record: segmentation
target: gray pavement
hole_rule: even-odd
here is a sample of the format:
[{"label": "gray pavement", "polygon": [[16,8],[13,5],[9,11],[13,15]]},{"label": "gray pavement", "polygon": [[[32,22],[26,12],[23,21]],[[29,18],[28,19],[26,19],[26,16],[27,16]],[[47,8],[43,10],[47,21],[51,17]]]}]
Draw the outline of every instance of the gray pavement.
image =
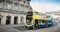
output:
[{"label": "gray pavement", "polygon": [[1,27],[0,30],[0,32],[20,32],[10,27]]},{"label": "gray pavement", "polygon": [[46,28],[35,30],[35,32],[60,32],[60,23],[58,23],[58,25],[52,27]]},{"label": "gray pavement", "polygon": [[27,29],[23,26],[25,25],[20,24],[22,25],[9,25],[3,26],[5,25],[1,26],[0,27],[0,32],[60,32],[60,24],[59,22],[57,26],[56,26],[45,28],[33,30],[25,30]]},{"label": "gray pavement", "polygon": [[54,27],[45,28],[41,29],[35,30],[35,32],[60,32],[60,28],[56,26]]}]

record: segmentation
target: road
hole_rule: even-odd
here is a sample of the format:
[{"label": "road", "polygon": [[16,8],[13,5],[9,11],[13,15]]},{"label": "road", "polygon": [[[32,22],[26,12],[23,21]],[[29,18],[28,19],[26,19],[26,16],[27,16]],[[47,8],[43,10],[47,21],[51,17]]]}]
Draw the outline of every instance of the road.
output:
[{"label": "road", "polygon": [[27,29],[23,26],[15,27],[13,28],[16,29],[20,31],[27,32],[60,32],[60,23],[58,23],[58,25],[52,27],[44,28],[33,30],[25,30]]},{"label": "road", "polygon": [[[21,26],[19,25],[15,27],[14,25],[13,27],[7,26],[0,26],[0,32],[60,32],[60,23],[58,23],[58,25],[52,27],[44,28],[33,30],[26,30],[26,29],[23,24],[23,26]],[[11,24],[11,26],[12,26],[12,25]]]}]

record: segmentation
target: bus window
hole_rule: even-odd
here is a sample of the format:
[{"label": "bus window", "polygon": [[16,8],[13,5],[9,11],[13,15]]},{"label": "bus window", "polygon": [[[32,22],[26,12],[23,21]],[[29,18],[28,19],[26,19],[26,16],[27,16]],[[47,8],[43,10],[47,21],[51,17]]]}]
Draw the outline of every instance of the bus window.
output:
[{"label": "bus window", "polygon": [[39,19],[38,24],[39,25],[41,25],[41,21]]},{"label": "bus window", "polygon": [[46,21],[42,21],[42,23],[46,23]]}]

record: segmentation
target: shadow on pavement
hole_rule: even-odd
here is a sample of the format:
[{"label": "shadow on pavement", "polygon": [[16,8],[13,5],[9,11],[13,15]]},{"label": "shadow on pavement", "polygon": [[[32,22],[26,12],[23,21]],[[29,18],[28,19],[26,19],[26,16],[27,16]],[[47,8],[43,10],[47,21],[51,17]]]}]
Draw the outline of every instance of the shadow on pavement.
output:
[{"label": "shadow on pavement", "polygon": [[26,26],[20,26],[18,27],[13,27],[13,28],[18,30],[20,31],[24,31],[28,30],[24,27]]}]

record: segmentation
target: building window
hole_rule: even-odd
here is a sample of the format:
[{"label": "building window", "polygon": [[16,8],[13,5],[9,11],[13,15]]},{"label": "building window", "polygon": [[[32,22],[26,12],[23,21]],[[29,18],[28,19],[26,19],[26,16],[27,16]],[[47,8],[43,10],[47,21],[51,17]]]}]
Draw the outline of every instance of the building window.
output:
[{"label": "building window", "polygon": [[17,0],[20,1],[22,0]]},{"label": "building window", "polygon": [[5,1],[8,3],[12,3],[12,1],[10,0]]},{"label": "building window", "polygon": [[28,0],[26,1],[30,1],[32,0]]},{"label": "building window", "polygon": [[20,9],[23,13],[24,10],[24,6],[21,6]]},{"label": "building window", "polygon": [[27,8],[29,7],[27,6],[26,6]]},{"label": "building window", "polygon": [[18,9],[20,10],[18,11],[21,11],[20,7],[21,9],[20,5]]},{"label": "building window", "polygon": [[11,8],[11,4],[7,4],[7,9],[10,10]]},{"label": "building window", "polygon": [[29,2],[28,4],[30,4]]},{"label": "building window", "polygon": [[24,19],[24,18],[22,15],[21,20],[22,23]]},{"label": "building window", "polygon": [[26,1],[23,2],[26,3]]},{"label": "building window", "polygon": [[4,0],[0,0],[0,2],[6,1]]},{"label": "building window", "polygon": [[18,11],[16,10],[18,10],[18,6],[14,5],[14,10]]},{"label": "building window", "polygon": [[25,12],[29,11],[28,8],[25,8]]},{"label": "building window", "polygon": [[24,6],[24,4],[20,4],[20,6]]},{"label": "building window", "polygon": [[16,5],[20,5],[18,3],[14,3]]},{"label": "building window", "polygon": [[19,5],[18,3],[14,3],[14,10],[18,11],[18,6],[19,8],[18,4]]},{"label": "building window", "polygon": [[0,10],[2,7],[2,3],[0,3]]}]

